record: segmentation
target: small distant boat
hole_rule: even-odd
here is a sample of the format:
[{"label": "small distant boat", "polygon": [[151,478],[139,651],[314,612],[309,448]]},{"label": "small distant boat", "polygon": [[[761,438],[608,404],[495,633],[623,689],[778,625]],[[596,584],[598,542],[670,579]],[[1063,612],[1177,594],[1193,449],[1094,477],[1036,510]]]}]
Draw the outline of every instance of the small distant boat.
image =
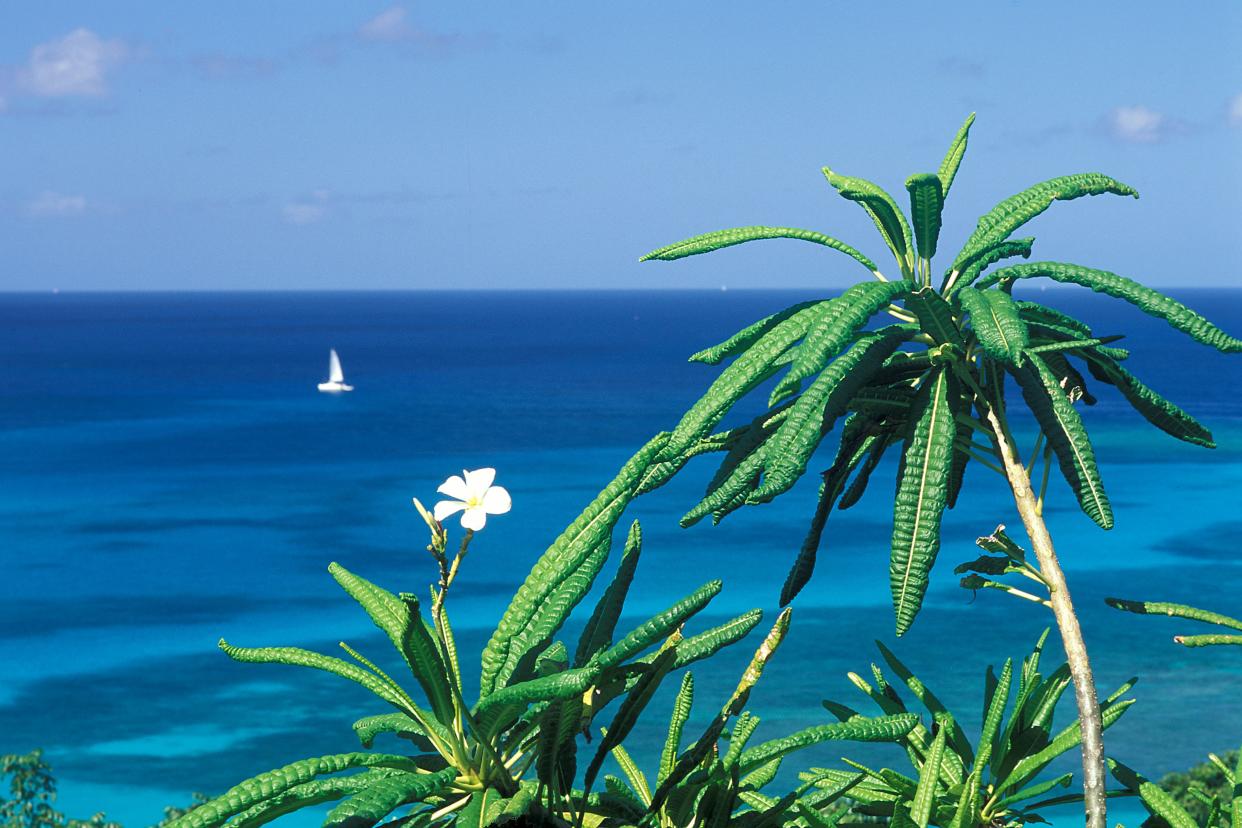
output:
[{"label": "small distant boat", "polygon": [[345,384],[343,371],[339,357],[335,349],[331,349],[329,360],[329,380],[318,384],[318,390],[322,392],[338,392],[353,391],[353,386]]}]

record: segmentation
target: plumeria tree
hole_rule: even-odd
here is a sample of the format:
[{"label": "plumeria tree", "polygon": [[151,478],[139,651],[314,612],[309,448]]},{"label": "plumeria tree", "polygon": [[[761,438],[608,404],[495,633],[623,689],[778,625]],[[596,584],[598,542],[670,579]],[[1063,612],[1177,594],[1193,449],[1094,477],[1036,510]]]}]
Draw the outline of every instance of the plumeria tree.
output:
[{"label": "plumeria tree", "polygon": [[[674,260],[763,239],[793,239],[829,248],[864,268],[869,278],[833,298],[812,298],[749,325],[729,338],[692,356],[691,361],[727,365],[678,423],[639,487],[644,492],[663,484],[696,455],[721,451],[725,455],[702,500],[681,519],[688,526],[711,514],[715,522],[742,506],[766,503],[788,491],[802,477],[825,438],[841,420],[835,456],[823,477],[809,531],[784,586],[780,602],[789,603],[810,578],[829,514],[858,502],[881,458],[891,449],[899,454],[889,573],[898,636],[908,630],[919,612],[940,547],[942,516],[956,502],[970,464],[995,472],[1006,482],[1038,562],[1032,571],[1045,586],[1067,656],[1082,724],[1084,791],[1090,827],[1105,826],[1104,767],[1101,714],[1084,640],[1043,509],[1051,469],[1059,470],[1086,515],[1103,530],[1113,527],[1114,516],[1079,408],[1094,402],[1083,372],[1122,395],[1149,422],[1182,441],[1212,447],[1209,430],[1123,367],[1129,354],[1086,323],[1046,304],[1015,298],[1014,286],[1034,278],[1075,285],[1128,302],[1206,345],[1231,354],[1242,350],[1242,343],[1172,298],[1115,273],[1055,260],[997,265],[1031,255],[1034,238],[1014,238],[1019,229],[1056,202],[1103,194],[1138,197],[1135,189],[1104,174],[1086,173],[1053,178],[1006,199],[986,213],[937,279],[932,264],[939,250],[942,211],[967,147],[973,114],[959,130],[937,171],[907,178],[908,214],[878,184],[823,168],[828,184],[871,217],[896,270],[886,271],[854,246],[821,232],[790,227],[749,226],[708,233],[657,249],[643,260]],[[773,378],[765,412],[746,423],[717,432],[716,427],[741,400]],[[1026,407],[1039,425],[1033,445],[1022,452],[1010,423],[1015,404]],[[871,325],[875,317],[889,317],[890,325]]]}]

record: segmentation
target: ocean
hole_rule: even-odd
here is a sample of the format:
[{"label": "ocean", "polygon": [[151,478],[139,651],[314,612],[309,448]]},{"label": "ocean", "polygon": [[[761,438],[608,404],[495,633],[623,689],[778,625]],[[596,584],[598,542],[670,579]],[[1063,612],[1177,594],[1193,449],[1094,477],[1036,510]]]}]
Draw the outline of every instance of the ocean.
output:
[{"label": "ocean", "polygon": [[[646,438],[672,425],[716,373],[684,357],[812,291],[0,294],[0,348],[7,360],[0,396],[0,505],[8,539],[0,550],[0,754],[42,748],[59,781],[58,809],[79,819],[101,810],[130,828],[155,824],[165,807],[296,759],[356,748],[350,724],[381,706],[353,684],[297,668],[234,664],[215,648],[220,636],[241,645],[302,645],[331,651],[342,638],[382,658],[388,645],[325,571],[332,560],[393,590],[424,591],[434,577],[412,496],[433,504],[438,483],[463,469],[493,466],[514,503],[477,536],[450,603],[467,676],[477,674],[477,653],[531,563]],[[1054,481],[1047,512],[1104,690],[1137,675],[1136,705],[1107,736],[1108,752],[1152,777],[1242,744],[1242,650],[1178,648],[1170,637],[1195,625],[1119,613],[1104,606],[1103,596],[1183,601],[1237,614],[1242,480],[1242,361],[1209,350],[1118,301],[1075,290],[1025,287],[1024,292],[1090,321],[1098,332],[1127,331],[1131,370],[1209,425],[1220,446],[1210,451],[1178,442],[1144,423],[1110,388],[1085,415],[1117,515],[1117,528],[1103,533],[1076,509],[1063,482]],[[764,739],[829,719],[822,698],[863,706],[844,674],[879,660],[872,639],[885,641],[976,730],[985,665],[1023,654],[1052,617],[1042,609],[990,591],[975,596],[959,588],[951,567],[978,554],[972,540],[1017,517],[1000,478],[972,467],[959,507],[949,514],[926,608],[909,634],[894,642],[887,579],[892,464],[889,460],[858,507],[832,516],[815,577],[796,602],[791,633],[750,700]],[[629,510],[645,527],[644,555],[627,610],[632,618],[656,611],[710,578],[723,577],[726,588],[708,609],[713,618],[755,607],[771,612],[814,505],[813,479],[768,506],[744,509],[716,527],[677,528],[677,517],[695,502],[715,464],[706,457]],[[758,636],[697,667],[699,721],[725,699]],[[1242,290],[1172,290],[1234,335],[1242,332]],[[830,763],[847,756],[900,766],[901,755],[836,743],[787,764]],[[640,757],[652,755],[667,723],[667,701],[658,699],[632,738]],[[353,393],[319,394],[329,347],[339,350]],[[1132,803],[1117,811],[1137,825]],[[1073,718],[1067,696],[1059,722]]]}]

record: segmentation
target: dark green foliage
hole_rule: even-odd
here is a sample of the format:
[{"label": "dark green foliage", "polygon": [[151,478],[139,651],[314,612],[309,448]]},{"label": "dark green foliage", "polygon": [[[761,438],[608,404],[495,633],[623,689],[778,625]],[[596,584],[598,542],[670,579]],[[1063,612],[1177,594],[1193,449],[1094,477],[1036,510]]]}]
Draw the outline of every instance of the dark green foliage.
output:
[{"label": "dark green foliage", "polygon": [[[778,797],[762,792],[774,781],[783,758],[802,749],[831,740],[898,741],[919,723],[916,715],[907,713],[814,726],[790,735],[749,746],[760,720],[743,709],[750,693],[787,632],[790,612],[784,610],[748,665],[733,693],[696,739],[686,742],[685,731],[694,701],[694,680],[686,673],[673,704],[665,744],[653,776],[643,772],[624,749],[616,722],[607,730],[592,768],[596,770],[606,748],[626,778],[605,775],[608,797],[585,796],[586,809],[579,824],[639,825],[654,828],[687,828],[705,824],[754,828],[767,824],[804,828],[833,822],[845,812],[843,797],[848,795],[851,785],[804,783]],[[595,774],[587,772],[588,787]]]},{"label": "dark green foliage", "polygon": [[[1038,810],[1049,805],[1080,800],[1082,795],[1061,794],[1071,781],[1071,774],[1040,778],[1052,760],[1079,745],[1078,721],[1055,730],[1052,716],[1068,685],[1067,668],[1063,665],[1045,675],[1039,671],[1045,633],[1022,665],[1014,692],[1012,660],[1005,663],[998,678],[990,666],[985,675],[983,728],[973,746],[956,717],[925,684],[886,647],[877,645],[899,681],[891,683],[874,664],[875,687],[853,673],[849,678],[889,719],[907,715],[915,725],[897,739],[913,766],[907,775],[887,768],[877,770],[849,762],[862,776],[849,791],[853,814],[891,818],[894,825],[905,820],[922,828],[931,825],[959,828],[998,825],[1014,826],[1043,821]],[[1133,701],[1120,699],[1133,682],[1124,685],[1104,703],[1105,727],[1116,722]],[[830,701],[824,705],[846,725],[863,720],[853,709]],[[806,779],[819,774],[825,782],[839,783],[851,778],[851,772],[812,769],[801,775]],[[902,699],[901,684],[927,712],[927,725],[923,725]]]},{"label": "dark green foliage", "polygon": [[897,491],[894,501],[894,526],[890,563],[890,582],[899,635],[908,630],[918,612],[928,585],[930,571],[939,550],[941,516],[946,506],[956,428],[953,406],[958,402],[951,393],[948,368],[938,367],[924,381],[916,398],[904,446]]},{"label": "dark green foliage", "polygon": [[[1207,828],[1226,828],[1230,822],[1229,816],[1235,794],[1236,770],[1242,757],[1239,750],[1232,750],[1193,766],[1184,772],[1175,772],[1164,775],[1157,784],[1169,797],[1193,819],[1195,825]],[[1143,824],[1144,828],[1170,828],[1170,821],[1158,815],[1152,815]],[[1217,802],[1218,819],[1208,822],[1213,811],[1213,799]]]},{"label": "dark green foliage", "polygon": [[43,750],[37,749],[27,754],[14,754],[0,755],[0,780],[8,777],[7,796],[0,794],[0,828],[121,828],[117,823],[107,821],[103,813],[97,813],[85,820],[68,818],[53,807],[57,796],[57,787],[51,765],[43,759]]},{"label": "dark green foliage", "polygon": [[1242,828],[1242,753],[1234,750],[1223,759],[1209,753],[1209,762],[1198,765],[1185,774],[1168,774],[1157,785],[1120,762],[1109,760],[1109,769],[1113,776],[1130,791],[1138,795],[1151,816],[1143,824],[1144,828]]},{"label": "dark green foliage", "polygon": [[[37,749],[28,754],[16,754],[0,755],[0,780],[9,776],[7,796],[0,792],[0,828],[122,828],[118,823],[107,820],[103,812],[96,813],[87,819],[78,819],[66,817],[54,808],[57,792],[57,783],[50,764],[44,760],[42,750]],[[194,793],[191,804],[185,807],[165,806],[163,818],[152,828],[163,828],[208,801],[208,797],[200,793]]]},{"label": "dark green foliage", "polygon": [[[1029,479],[1053,457],[1086,514],[1104,529],[1113,526],[1111,507],[1101,485],[1093,448],[1076,406],[1095,403],[1082,369],[1117,391],[1145,418],[1174,437],[1199,445],[1212,446],[1211,435],[1198,422],[1117,364],[1129,355],[1061,311],[1010,296],[1014,282],[1039,276],[1081,285],[1131,303],[1206,344],[1230,353],[1242,350],[1241,343],[1177,301],[1115,274],[1069,264],[1041,262],[988,269],[1009,258],[1030,256],[1034,238],[1011,238],[1015,231],[1057,202],[1103,194],[1138,196],[1131,187],[1098,172],[1064,176],[1037,184],[1001,202],[984,216],[953,259],[938,290],[931,285],[931,258],[937,251],[942,209],[966,149],[973,114],[958,131],[937,173],[909,177],[910,220],[888,193],[872,182],[823,169],[831,187],[867,211],[897,266],[896,278],[856,284],[834,299],[802,303],[759,321],[693,358],[712,364],[734,358],[677,425],[659,457],[658,486],[702,451],[720,448],[728,452],[705,497],[681,521],[687,526],[710,514],[717,520],[744,505],[763,503],[791,489],[805,473],[844,410],[866,414],[872,422],[864,456],[855,456],[859,443],[843,429],[806,538],[782,590],[783,605],[810,579],[831,508],[851,506],[861,496],[883,451],[899,436],[903,442],[890,573],[898,634],[908,629],[919,609],[939,543],[941,514],[957,501],[969,460],[998,471],[1017,462],[1002,452],[990,418],[1006,422],[1005,378],[1016,378],[1049,446],[1024,469]],[[707,435],[745,397],[787,366],[770,395],[769,410],[741,432],[723,431],[719,442]],[[713,233],[663,248],[644,258],[674,258],[756,238],[790,234],[777,227]],[[904,343],[884,360],[858,358],[875,334],[858,332],[877,313],[889,313],[902,323]]]}]

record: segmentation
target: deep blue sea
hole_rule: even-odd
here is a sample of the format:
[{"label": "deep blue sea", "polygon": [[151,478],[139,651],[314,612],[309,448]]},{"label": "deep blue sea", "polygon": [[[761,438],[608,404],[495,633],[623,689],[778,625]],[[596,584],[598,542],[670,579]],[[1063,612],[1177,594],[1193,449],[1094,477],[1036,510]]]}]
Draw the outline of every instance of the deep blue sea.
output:
[{"label": "deep blue sea", "polygon": [[[0,754],[43,747],[60,781],[59,809],[79,818],[101,810],[130,827],[154,824],[166,804],[184,804],[194,790],[218,794],[237,780],[301,757],[354,749],[351,722],[382,707],[355,685],[297,668],[234,664],[215,649],[221,635],[240,645],[295,644],[331,650],[343,638],[382,659],[388,644],[325,572],[332,559],[390,588],[423,592],[434,577],[412,496],[431,504],[440,481],[462,470],[492,465],[513,499],[512,513],[492,518],[476,539],[451,604],[467,675],[476,673],[479,648],[531,563],[641,443],[675,422],[716,371],[684,357],[810,292],[277,293],[0,295],[0,508],[6,532],[0,558]],[[1178,442],[1148,426],[1107,388],[1086,415],[1118,518],[1113,532],[1098,531],[1054,481],[1048,512],[1104,690],[1138,674],[1137,703],[1107,737],[1108,752],[1153,776],[1242,743],[1242,651],[1180,649],[1169,637],[1194,625],[1121,614],[1103,605],[1104,595],[1189,602],[1241,613],[1242,359],[1210,351],[1119,302],[1065,289],[1039,296],[1109,332],[1129,330],[1130,369],[1210,426],[1220,446],[1211,451]],[[1051,618],[1045,610],[993,592],[973,596],[957,587],[952,565],[976,556],[973,539],[1017,518],[999,476],[972,467],[961,504],[945,518],[944,543],[926,608],[911,633],[894,644],[887,582],[891,461],[858,508],[832,516],[816,576],[796,604],[792,632],[751,699],[765,737],[828,720],[823,698],[865,707],[844,674],[868,671],[877,637],[889,644],[976,729],[985,665],[1021,655]],[[712,614],[773,607],[815,501],[813,479],[766,507],[744,509],[717,527],[678,528],[675,519],[695,502],[715,464],[706,457],[630,511],[644,523],[646,545],[629,612],[654,612],[711,577],[726,580]],[[696,668],[700,716],[722,703],[756,640]],[[1236,335],[1242,332],[1242,291],[1187,290],[1173,293]],[[330,346],[338,349],[354,393],[317,394]],[[898,764],[901,756],[838,743],[804,758],[823,764],[845,755]],[[633,737],[647,757],[663,733],[664,702]]]}]

